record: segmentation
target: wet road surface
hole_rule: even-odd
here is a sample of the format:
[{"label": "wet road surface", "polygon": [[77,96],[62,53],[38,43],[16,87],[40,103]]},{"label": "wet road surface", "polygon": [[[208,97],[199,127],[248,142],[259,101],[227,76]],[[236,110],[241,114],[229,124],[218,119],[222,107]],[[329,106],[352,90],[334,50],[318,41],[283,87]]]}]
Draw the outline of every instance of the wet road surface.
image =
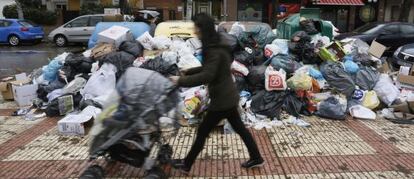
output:
[{"label": "wet road surface", "polygon": [[51,60],[58,55],[65,52],[72,52],[74,53],[79,52],[83,52],[86,47],[78,45],[76,46],[74,45],[62,48],[57,47],[52,44],[48,43],[40,43],[42,44],[32,45],[28,44],[15,47],[11,47],[7,45],[0,45],[0,78],[2,78],[19,73],[24,72],[29,73],[36,69],[48,64],[49,60]]}]

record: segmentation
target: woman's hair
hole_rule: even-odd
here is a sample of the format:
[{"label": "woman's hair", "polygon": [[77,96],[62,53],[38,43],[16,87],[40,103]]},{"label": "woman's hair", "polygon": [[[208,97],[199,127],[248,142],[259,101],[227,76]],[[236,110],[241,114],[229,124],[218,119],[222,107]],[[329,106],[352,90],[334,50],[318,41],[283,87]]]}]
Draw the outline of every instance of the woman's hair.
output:
[{"label": "woman's hair", "polygon": [[195,15],[192,20],[195,24],[195,26],[199,28],[201,35],[201,39],[200,39],[202,43],[203,49],[207,48],[210,45],[215,44],[219,44],[220,40],[220,36],[219,35],[215,29],[215,22],[213,18],[208,15],[204,13],[200,13],[200,14]]}]

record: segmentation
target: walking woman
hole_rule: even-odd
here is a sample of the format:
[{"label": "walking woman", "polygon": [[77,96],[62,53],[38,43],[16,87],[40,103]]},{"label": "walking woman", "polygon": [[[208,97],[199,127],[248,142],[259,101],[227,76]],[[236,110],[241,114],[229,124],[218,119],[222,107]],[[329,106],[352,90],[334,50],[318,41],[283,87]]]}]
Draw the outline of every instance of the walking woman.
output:
[{"label": "walking woman", "polygon": [[220,43],[220,37],[215,28],[214,19],[205,14],[198,14],[193,18],[196,28],[196,35],[201,39],[202,45],[202,50],[203,62],[202,67],[190,69],[184,73],[185,75],[180,77],[174,76],[170,78],[173,82],[179,86],[186,87],[192,87],[202,85],[207,85],[210,98],[210,104],[206,116],[198,127],[197,135],[195,141],[185,159],[177,159],[173,160],[173,167],[180,170],[185,173],[189,172],[196,158],[203,148],[207,137],[214,127],[218,125],[221,120],[226,118],[236,132],[240,136],[247,147],[251,159],[241,164],[242,167],[247,168],[257,167],[263,165],[264,161],[259,152],[257,145],[249,131],[245,127],[240,117],[238,110],[239,95],[232,78],[230,68],[232,61],[232,55],[229,47]]}]

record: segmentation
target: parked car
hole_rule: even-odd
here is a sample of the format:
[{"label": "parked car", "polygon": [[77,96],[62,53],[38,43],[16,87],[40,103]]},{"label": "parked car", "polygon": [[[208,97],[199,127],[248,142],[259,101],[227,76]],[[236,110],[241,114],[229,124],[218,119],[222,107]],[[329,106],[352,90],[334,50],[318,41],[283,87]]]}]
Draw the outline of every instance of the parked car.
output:
[{"label": "parked car", "polygon": [[414,43],[410,44],[408,44],[400,47],[395,51],[392,58],[391,59],[391,64],[393,68],[393,69],[398,70],[400,66],[407,66],[412,67],[410,66],[414,65]]},{"label": "parked car", "polygon": [[95,29],[96,24],[100,22],[120,22],[124,20],[122,15],[98,14],[92,15],[86,15],[78,17],[59,27],[51,32],[48,37],[49,41],[53,41],[57,46],[62,47],[67,45],[68,43],[73,42],[87,43],[90,37]]},{"label": "parked car", "polygon": [[0,19],[0,43],[7,43],[11,45],[12,46],[16,46],[20,44],[22,42],[33,42],[37,43],[41,41],[44,37],[44,32],[42,27],[35,24],[30,21],[26,20],[12,19]]},{"label": "parked car", "polygon": [[335,37],[335,39],[340,40],[350,37],[353,38],[358,38],[370,44],[374,39],[388,48],[385,54],[387,56],[391,56],[394,51],[399,47],[406,44],[414,43],[414,24],[410,23],[394,22],[388,23],[369,23],[349,33],[341,34]]},{"label": "parked car", "polygon": [[147,24],[143,22],[101,22],[97,24],[96,27],[91,36],[88,43],[88,48],[91,48],[95,46],[98,40],[98,34],[103,31],[113,26],[120,26],[124,27],[129,28],[135,40],[137,38],[146,32],[150,30],[150,26]]}]

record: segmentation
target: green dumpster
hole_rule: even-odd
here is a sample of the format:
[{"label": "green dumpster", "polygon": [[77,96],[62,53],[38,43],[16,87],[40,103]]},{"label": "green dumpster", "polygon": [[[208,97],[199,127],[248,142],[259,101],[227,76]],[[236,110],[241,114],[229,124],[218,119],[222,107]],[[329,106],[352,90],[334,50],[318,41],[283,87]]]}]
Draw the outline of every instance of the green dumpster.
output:
[{"label": "green dumpster", "polygon": [[286,18],[279,22],[277,26],[278,38],[286,39],[290,39],[293,35],[296,32],[301,30],[300,25],[299,27],[300,17],[304,17],[308,19],[312,19],[315,21],[315,25],[316,29],[320,32],[322,36],[326,36],[330,38],[332,41],[333,37],[333,29],[332,25],[328,22],[326,21],[320,20],[319,15],[319,10],[313,9],[302,9],[300,13],[294,14]]}]

